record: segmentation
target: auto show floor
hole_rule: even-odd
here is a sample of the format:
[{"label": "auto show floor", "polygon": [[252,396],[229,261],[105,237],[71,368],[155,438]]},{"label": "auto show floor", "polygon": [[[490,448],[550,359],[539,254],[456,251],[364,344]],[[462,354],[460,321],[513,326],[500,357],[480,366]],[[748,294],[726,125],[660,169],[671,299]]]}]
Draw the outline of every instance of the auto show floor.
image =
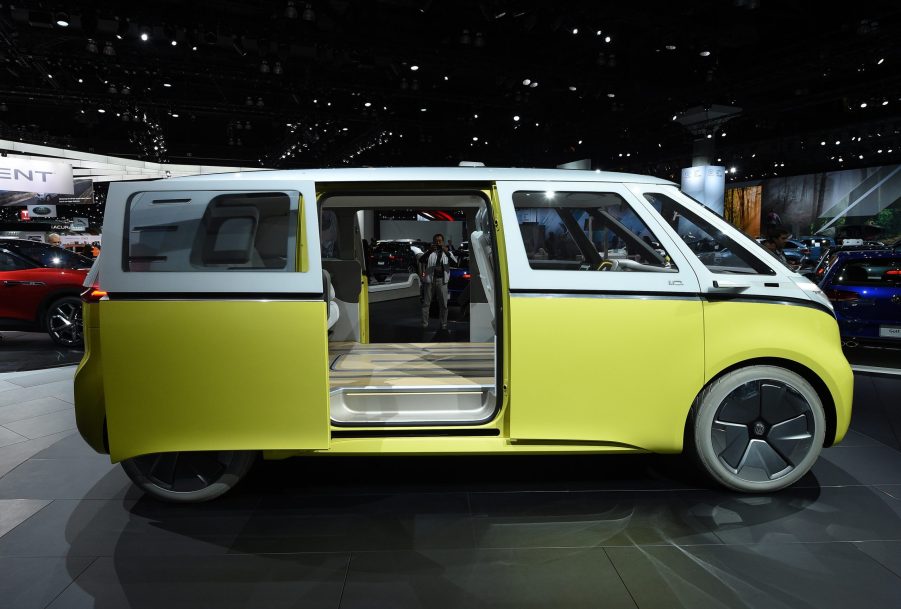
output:
[{"label": "auto show floor", "polygon": [[132,487],[122,470],[88,448],[74,430],[72,366],[41,371],[0,374],[0,608],[87,607],[267,607],[585,607],[696,608],[901,607],[901,377],[858,374],[853,429],[839,447],[826,449],[811,473],[789,490],[766,496],[739,495],[713,488],[678,456],[311,457],[260,463],[232,493],[207,505],[170,505],[147,499]]}]

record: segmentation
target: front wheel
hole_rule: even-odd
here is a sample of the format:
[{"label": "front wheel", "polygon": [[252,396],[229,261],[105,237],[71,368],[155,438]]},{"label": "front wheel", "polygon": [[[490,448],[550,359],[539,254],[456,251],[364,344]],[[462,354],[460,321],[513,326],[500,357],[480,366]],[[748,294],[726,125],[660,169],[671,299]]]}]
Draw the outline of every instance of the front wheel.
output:
[{"label": "front wheel", "polygon": [[47,309],[44,320],[44,326],[53,341],[60,346],[70,348],[81,348],[83,343],[82,304],[80,298],[73,296],[67,296],[54,301]]},{"label": "front wheel", "polygon": [[143,455],[122,461],[121,465],[126,473],[138,487],[155,498],[171,502],[190,503],[207,501],[220,496],[235,486],[248,472],[256,459],[257,453],[250,451],[177,452]]},{"label": "front wheel", "polygon": [[824,445],[825,419],[822,403],[816,391],[801,375],[783,368],[759,365],[746,367],[727,373],[701,392],[695,410],[691,437],[696,458],[712,478],[728,488],[745,492],[769,492],[779,490],[794,483],[810,470]]}]

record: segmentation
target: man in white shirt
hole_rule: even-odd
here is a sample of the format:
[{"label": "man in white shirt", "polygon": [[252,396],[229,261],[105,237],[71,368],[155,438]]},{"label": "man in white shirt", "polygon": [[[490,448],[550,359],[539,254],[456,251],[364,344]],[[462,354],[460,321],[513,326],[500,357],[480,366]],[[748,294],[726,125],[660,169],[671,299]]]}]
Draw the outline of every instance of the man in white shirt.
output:
[{"label": "man in white shirt", "polygon": [[444,236],[439,233],[434,235],[431,249],[420,259],[421,271],[421,280],[424,286],[424,296],[422,306],[422,327],[427,328],[429,324],[429,311],[433,297],[438,301],[441,329],[447,329],[447,320],[448,314],[447,310],[448,292],[447,286],[450,276],[450,265],[452,261],[456,265],[457,260],[444,241]]}]

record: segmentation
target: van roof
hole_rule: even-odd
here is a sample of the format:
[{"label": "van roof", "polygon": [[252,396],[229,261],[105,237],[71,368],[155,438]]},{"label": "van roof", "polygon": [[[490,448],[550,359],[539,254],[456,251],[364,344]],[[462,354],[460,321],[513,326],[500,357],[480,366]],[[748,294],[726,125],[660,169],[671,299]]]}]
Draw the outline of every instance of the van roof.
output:
[{"label": "van roof", "polygon": [[646,184],[674,184],[670,180],[645,175],[585,170],[526,168],[464,167],[424,167],[414,168],[392,167],[364,168],[268,170],[248,171],[170,178],[167,182],[224,180],[235,179],[252,181],[261,180],[307,180],[321,182],[370,182],[393,181],[542,181],[641,183]]}]

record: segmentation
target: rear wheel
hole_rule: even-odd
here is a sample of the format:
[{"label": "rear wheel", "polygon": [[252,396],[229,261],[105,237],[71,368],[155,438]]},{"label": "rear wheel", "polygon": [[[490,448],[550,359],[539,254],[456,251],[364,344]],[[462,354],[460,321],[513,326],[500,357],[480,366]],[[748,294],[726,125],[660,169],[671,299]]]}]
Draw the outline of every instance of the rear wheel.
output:
[{"label": "rear wheel", "polygon": [[148,454],[122,461],[122,467],[134,483],[147,493],[160,500],[186,503],[207,501],[220,496],[235,486],[248,473],[258,454],[251,451],[197,451]]},{"label": "rear wheel", "polygon": [[69,348],[81,348],[83,344],[82,303],[79,297],[67,296],[54,301],[47,309],[44,319],[44,326],[53,341],[58,345]]},{"label": "rear wheel", "polygon": [[811,385],[796,372],[773,366],[748,366],[728,373],[704,389],[699,397],[694,418],[692,438],[697,459],[714,480],[731,489],[747,492],[769,492],[785,488],[800,479],[812,466],[822,449],[825,432],[825,416],[820,398]]}]

